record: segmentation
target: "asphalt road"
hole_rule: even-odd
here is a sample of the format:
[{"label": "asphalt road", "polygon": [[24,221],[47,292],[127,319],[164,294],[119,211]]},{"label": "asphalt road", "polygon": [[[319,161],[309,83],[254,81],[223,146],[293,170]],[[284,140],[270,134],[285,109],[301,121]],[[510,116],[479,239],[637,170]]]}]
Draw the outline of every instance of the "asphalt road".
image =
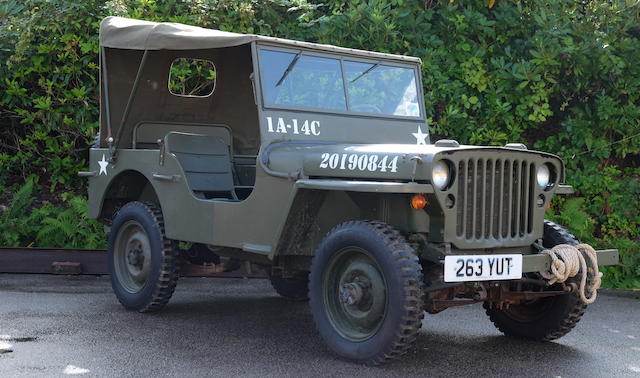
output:
[{"label": "asphalt road", "polygon": [[414,349],[403,359],[381,367],[366,367],[336,358],[325,347],[315,331],[307,304],[286,302],[274,293],[266,280],[203,278],[182,279],[168,307],[160,313],[151,315],[128,312],[117,303],[106,277],[78,277],[0,274],[0,347],[12,345],[13,352],[0,354],[0,377],[63,376],[72,375],[118,377],[176,376],[183,377],[208,376],[288,376],[295,377],[318,376],[477,376],[532,377],[640,377],[640,299],[600,295],[574,331],[553,343],[526,342],[503,337],[490,323],[480,306],[453,308],[436,315],[427,315]]}]

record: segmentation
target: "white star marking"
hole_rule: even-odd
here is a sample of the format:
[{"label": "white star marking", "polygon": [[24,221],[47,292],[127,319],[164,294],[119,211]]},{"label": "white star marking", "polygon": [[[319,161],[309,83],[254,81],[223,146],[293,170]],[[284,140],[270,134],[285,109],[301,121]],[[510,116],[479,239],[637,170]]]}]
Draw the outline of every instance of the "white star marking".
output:
[{"label": "white star marking", "polygon": [[418,132],[416,133],[412,133],[412,134],[416,139],[417,140],[416,144],[419,145],[426,145],[426,139],[428,135],[428,133],[423,133],[420,126],[418,126]]},{"label": "white star marking", "polygon": [[106,169],[109,163],[106,161],[105,156],[103,153],[102,160],[100,161],[98,161],[98,163],[100,167],[99,175],[101,175],[103,172],[106,176],[107,175],[107,171]]}]

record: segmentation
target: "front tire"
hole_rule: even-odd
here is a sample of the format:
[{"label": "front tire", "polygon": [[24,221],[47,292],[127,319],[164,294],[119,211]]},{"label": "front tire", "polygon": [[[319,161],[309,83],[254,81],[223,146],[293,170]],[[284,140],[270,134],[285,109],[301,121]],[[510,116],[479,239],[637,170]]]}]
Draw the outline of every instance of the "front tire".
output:
[{"label": "front tire", "polygon": [[318,248],[312,261],[309,286],[311,311],[318,331],[330,349],[340,356],[368,364],[377,365],[404,354],[415,340],[423,317],[423,281],[422,268],[414,250],[396,230],[382,222],[362,221],[351,221],[339,225],[329,232]]},{"label": "front tire", "polygon": [[[521,338],[542,341],[548,341],[560,338],[572,330],[582,317],[587,307],[576,294],[564,294],[520,303],[516,305],[512,305],[507,309],[501,309],[490,307],[488,303],[484,303],[487,315],[497,328],[506,335]],[[578,245],[578,240],[565,229],[555,223],[545,220],[544,227],[543,244],[544,248],[551,248],[556,245],[561,244]],[[553,285],[550,289],[558,289],[559,285]]]},{"label": "front tire", "polygon": [[114,217],[108,242],[108,265],[112,287],[117,298],[125,308],[142,312],[153,312],[158,311],[166,305],[174,292],[179,275],[178,251],[173,241],[165,237],[164,228],[164,223],[161,210],[154,204],[135,201],[123,206]]}]

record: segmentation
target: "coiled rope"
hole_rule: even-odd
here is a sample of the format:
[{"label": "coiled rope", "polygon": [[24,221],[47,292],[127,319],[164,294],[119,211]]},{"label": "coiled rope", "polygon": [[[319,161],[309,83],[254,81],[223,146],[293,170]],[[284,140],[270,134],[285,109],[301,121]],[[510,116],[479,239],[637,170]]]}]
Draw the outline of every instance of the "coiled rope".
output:
[{"label": "coiled rope", "polygon": [[[550,271],[541,271],[539,272],[544,278],[549,280],[549,285],[556,283],[561,283],[572,277],[576,276],[580,272],[582,272],[578,292],[578,294],[583,303],[590,304],[594,302],[597,296],[597,289],[600,287],[602,274],[598,269],[597,256],[594,248],[587,244],[579,244],[575,246],[565,244],[561,244],[540,252],[550,256],[551,260]],[[585,258],[585,254],[590,261],[588,266]],[[587,276],[589,276],[589,282],[587,285]]]}]

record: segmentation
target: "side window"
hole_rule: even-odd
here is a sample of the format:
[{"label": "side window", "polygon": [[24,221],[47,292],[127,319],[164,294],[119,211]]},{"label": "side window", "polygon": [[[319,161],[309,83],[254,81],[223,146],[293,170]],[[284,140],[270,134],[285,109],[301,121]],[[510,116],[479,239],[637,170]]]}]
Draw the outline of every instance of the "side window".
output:
[{"label": "side window", "polygon": [[185,96],[206,97],[212,94],[215,88],[216,78],[216,70],[213,62],[207,60],[187,58],[177,58],[172,63],[170,68],[168,85],[170,93],[179,96]]}]

